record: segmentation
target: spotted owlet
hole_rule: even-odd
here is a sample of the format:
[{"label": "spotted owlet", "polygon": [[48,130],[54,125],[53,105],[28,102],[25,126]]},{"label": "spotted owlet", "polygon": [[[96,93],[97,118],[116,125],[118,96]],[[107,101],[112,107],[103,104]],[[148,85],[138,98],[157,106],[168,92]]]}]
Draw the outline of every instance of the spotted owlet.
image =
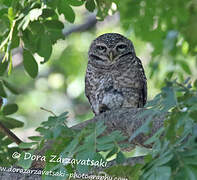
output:
[{"label": "spotted owlet", "polygon": [[146,102],[147,98],[147,85],[146,78],[142,64],[140,60],[135,53],[134,47],[131,41],[125,37],[119,34],[115,33],[107,33],[100,36],[94,40],[91,44],[88,54],[88,63],[86,72],[85,83],[85,93],[91,105],[93,112],[97,115],[105,111],[119,108],[124,107],[128,107],[139,108],[144,106]]}]

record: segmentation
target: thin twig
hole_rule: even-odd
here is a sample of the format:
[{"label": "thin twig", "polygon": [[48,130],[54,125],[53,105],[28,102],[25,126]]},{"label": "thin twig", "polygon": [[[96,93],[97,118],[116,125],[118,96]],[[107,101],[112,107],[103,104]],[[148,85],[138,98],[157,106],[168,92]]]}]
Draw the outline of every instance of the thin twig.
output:
[{"label": "thin twig", "polygon": [[50,113],[56,117],[57,115],[53,112],[42,107],[40,107],[40,109]]},{"label": "thin twig", "polygon": [[18,144],[22,143],[22,139],[21,141],[15,134],[2,124],[2,122],[0,122],[0,131],[4,133],[6,135],[14,142],[17,144]]}]

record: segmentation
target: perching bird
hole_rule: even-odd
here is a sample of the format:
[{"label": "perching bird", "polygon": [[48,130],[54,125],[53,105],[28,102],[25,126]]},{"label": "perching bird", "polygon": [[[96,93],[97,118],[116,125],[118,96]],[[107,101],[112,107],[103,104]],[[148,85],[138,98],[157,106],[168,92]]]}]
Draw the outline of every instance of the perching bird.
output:
[{"label": "perching bird", "polygon": [[97,115],[108,110],[111,110],[123,107],[128,107],[139,108],[144,106],[146,102],[147,98],[147,85],[146,78],[143,67],[140,60],[135,53],[134,47],[131,41],[125,37],[119,34],[115,33],[107,33],[100,36],[94,40],[91,44],[88,54],[88,63],[86,72],[85,83],[85,93],[91,105],[93,112]]}]

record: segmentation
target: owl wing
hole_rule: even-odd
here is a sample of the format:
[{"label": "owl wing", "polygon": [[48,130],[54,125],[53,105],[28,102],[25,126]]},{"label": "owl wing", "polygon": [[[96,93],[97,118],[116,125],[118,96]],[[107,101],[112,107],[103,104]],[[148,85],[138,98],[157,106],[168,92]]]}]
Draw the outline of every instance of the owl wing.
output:
[{"label": "owl wing", "polygon": [[146,103],[147,99],[147,81],[143,67],[141,61],[138,57],[136,57],[137,65],[138,68],[137,68],[139,71],[139,75],[138,75],[140,80],[142,84],[141,88],[142,86],[141,93],[142,91],[141,97],[142,103],[143,101],[143,107]]},{"label": "owl wing", "polygon": [[[92,101],[91,98],[93,95],[92,94],[92,90],[91,86],[92,86],[90,82],[90,78],[92,77],[88,76],[88,72],[86,72],[85,81],[85,94],[88,99],[89,102],[92,107]],[[94,112],[94,109],[92,108],[93,110]]]},{"label": "owl wing", "polygon": [[123,63],[118,65],[118,68],[121,75],[116,76],[116,84],[118,89],[122,89],[122,91],[127,91],[130,89],[134,91],[127,94],[129,95],[126,96],[132,96],[135,98],[135,93],[137,98],[137,95],[139,99],[134,99],[136,100],[136,107],[142,107],[145,105],[147,97],[147,85],[146,78],[143,67],[139,58],[135,57],[129,57],[127,64]]},{"label": "owl wing", "polygon": [[143,105],[143,107],[146,103],[147,99],[147,82],[145,78],[143,81],[142,95]]},{"label": "owl wing", "polygon": [[85,94],[88,99],[91,106],[91,108],[96,115],[97,113],[98,115],[97,108],[98,110],[97,105],[98,107],[95,95],[95,92],[97,88],[96,86],[97,86],[95,82],[95,80],[93,74],[89,68],[87,68],[85,79]]},{"label": "owl wing", "polygon": [[91,92],[90,83],[88,79],[87,75],[86,73],[85,80],[85,94],[89,101],[90,103],[90,96]]}]

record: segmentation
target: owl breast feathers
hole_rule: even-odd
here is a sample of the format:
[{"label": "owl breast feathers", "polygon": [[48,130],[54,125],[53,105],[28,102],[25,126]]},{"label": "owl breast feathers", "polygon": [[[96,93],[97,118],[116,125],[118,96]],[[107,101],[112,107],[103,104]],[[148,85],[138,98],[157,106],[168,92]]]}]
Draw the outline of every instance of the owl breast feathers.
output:
[{"label": "owl breast feathers", "polygon": [[93,41],[90,47],[88,54],[88,63],[86,72],[85,83],[85,93],[91,105],[93,112],[97,115],[105,111],[119,108],[124,107],[128,107],[139,108],[144,106],[146,102],[147,96],[147,85],[146,78],[143,67],[139,58],[136,57],[135,51],[133,45],[131,41],[125,37],[119,34],[115,33],[108,33],[100,36]]}]

